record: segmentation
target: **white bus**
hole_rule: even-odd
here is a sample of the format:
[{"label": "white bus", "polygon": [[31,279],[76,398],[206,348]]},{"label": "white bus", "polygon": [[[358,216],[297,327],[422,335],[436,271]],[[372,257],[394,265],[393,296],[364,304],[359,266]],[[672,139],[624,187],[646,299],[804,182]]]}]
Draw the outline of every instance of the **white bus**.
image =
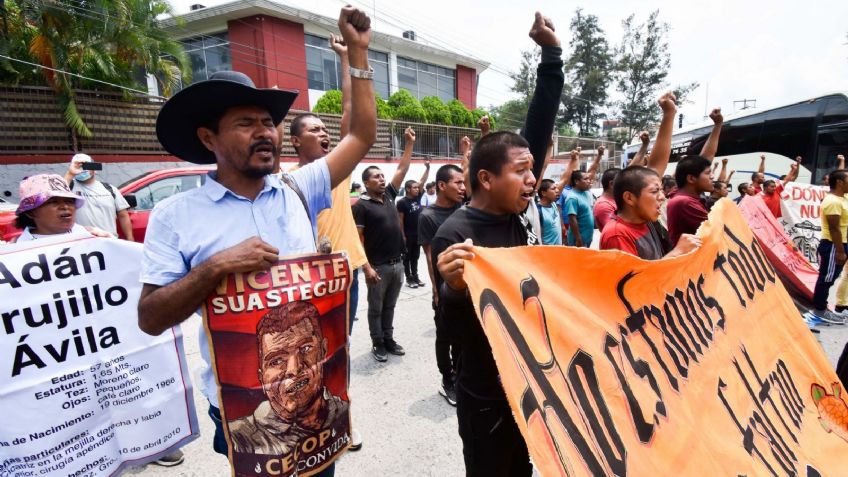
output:
[{"label": "white bus", "polygon": [[[752,173],[758,170],[761,154],[766,154],[765,171],[766,179],[776,179],[788,173],[792,161],[799,155],[803,158],[797,182],[820,184],[825,175],[836,167],[836,158],[838,154],[848,155],[848,98],[845,94],[835,93],[766,110],[737,115],[724,121],[715,161],[719,163],[725,157],[729,158],[727,169],[736,171],[731,180],[731,195],[735,197],[736,185],[750,181]],[[712,124],[681,129],[673,135],[671,159],[666,174],[673,175],[677,161],[683,156],[699,154],[711,131]],[[629,162],[640,148],[638,143],[625,148],[625,158]]]}]

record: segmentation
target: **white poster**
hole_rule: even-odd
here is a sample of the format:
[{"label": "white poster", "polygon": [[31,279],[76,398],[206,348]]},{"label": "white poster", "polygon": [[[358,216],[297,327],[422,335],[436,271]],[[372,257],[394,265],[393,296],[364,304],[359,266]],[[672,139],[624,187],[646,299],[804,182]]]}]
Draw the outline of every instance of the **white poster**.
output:
[{"label": "white poster", "polygon": [[820,210],[821,202],[830,189],[828,187],[792,182],[786,184],[782,196],[781,208],[782,214],[781,223],[795,245],[813,266],[818,268],[818,258],[817,251],[821,237],[821,225]]},{"label": "white poster", "polygon": [[196,438],[199,431],[191,393],[191,385],[178,328],[153,338],[138,329],[136,309],[141,288],[139,277],[142,245],[114,239],[72,238],[67,235],[0,247],[0,408],[4,409],[0,432],[0,476],[36,476],[51,475],[98,476],[115,475],[127,466],[143,464],[162,456]]}]

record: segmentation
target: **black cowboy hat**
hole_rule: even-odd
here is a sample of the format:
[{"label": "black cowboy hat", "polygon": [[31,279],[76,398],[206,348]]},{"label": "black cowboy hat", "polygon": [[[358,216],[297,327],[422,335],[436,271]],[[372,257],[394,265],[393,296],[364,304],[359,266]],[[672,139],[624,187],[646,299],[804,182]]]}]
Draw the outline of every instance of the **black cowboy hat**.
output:
[{"label": "black cowboy hat", "polygon": [[795,228],[799,229],[803,229],[817,231],[821,231],[821,227],[814,224],[808,220],[805,220],[801,222],[794,225]]},{"label": "black cowboy hat", "polygon": [[211,75],[209,79],[192,84],[174,95],[164,104],[158,115],[156,125],[156,134],[164,149],[170,153],[186,161],[198,164],[215,164],[216,156],[204,146],[197,135],[197,129],[212,117],[231,107],[254,105],[266,108],[271,115],[275,126],[282,122],[299,92],[279,89],[258,89],[247,75],[234,71],[220,71]]}]

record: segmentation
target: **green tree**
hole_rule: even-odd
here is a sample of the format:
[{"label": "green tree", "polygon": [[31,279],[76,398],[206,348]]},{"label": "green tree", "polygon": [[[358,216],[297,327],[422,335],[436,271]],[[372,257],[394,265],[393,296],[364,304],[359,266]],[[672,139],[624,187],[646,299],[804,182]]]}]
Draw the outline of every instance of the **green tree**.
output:
[{"label": "green tree", "polygon": [[393,112],[392,108],[387,101],[383,100],[381,97],[377,96],[376,99],[376,105],[377,115],[378,119],[393,119]]},{"label": "green tree", "polygon": [[[645,23],[636,24],[634,14],[623,20],[623,36],[621,44],[616,49],[617,58],[616,69],[616,88],[624,98],[615,104],[620,111],[623,125],[627,127],[627,138],[633,138],[639,131],[647,129],[651,125],[658,123],[661,117],[661,111],[656,102],[662,90],[668,88],[666,80],[671,63],[667,40],[669,25],[658,20],[658,10],[651,13]],[[676,88],[684,96],[696,88],[698,83],[692,83]],[[678,103],[682,102],[682,98],[678,98]]]},{"label": "green tree", "polygon": [[538,64],[541,58],[541,49],[535,49],[522,52],[521,64],[517,72],[511,72],[509,75],[513,82],[510,90],[518,94],[519,98],[506,101],[502,105],[492,108],[493,115],[497,120],[502,130],[516,131],[523,127],[535,87]]},{"label": "green tree", "polygon": [[474,127],[476,123],[474,116],[466,107],[462,102],[456,99],[452,99],[447,104],[451,117],[451,125],[459,127]]},{"label": "green tree", "polygon": [[566,83],[568,87],[564,89],[562,97],[563,110],[561,125],[574,124],[582,136],[593,136],[597,134],[598,122],[607,116],[602,112],[607,102],[609,84],[612,80],[612,55],[603,30],[596,15],[585,15],[578,7],[571,22],[571,52],[565,63]]},{"label": "green tree", "polygon": [[317,113],[338,114],[342,114],[342,92],[339,90],[327,90],[324,94],[317,102],[313,108],[312,112]]},{"label": "green tree", "polygon": [[395,93],[390,96],[388,103],[392,111],[393,118],[403,120],[422,123],[426,122],[426,113],[420,102],[408,91],[404,89],[400,89]]},{"label": "green tree", "polygon": [[426,114],[427,122],[433,124],[451,125],[451,111],[442,101],[439,97],[433,96],[429,96],[421,99],[420,103]]},{"label": "green tree", "polygon": [[[125,92],[124,88],[142,89],[146,87],[136,80],[138,70],[156,75],[164,94],[169,95],[180,79],[189,80],[191,73],[190,63],[180,44],[172,39],[157,25],[156,17],[173,13],[165,0],[101,0],[97,1],[17,0],[6,0],[4,4],[6,17],[1,50],[7,56],[42,65],[47,68],[36,68],[8,60],[0,64],[0,82],[16,84],[45,84],[54,90],[66,124],[70,129],[76,150],[78,136],[88,137],[93,135],[76,108],[75,89],[117,90]],[[111,87],[100,82],[83,79],[74,74],[113,84],[118,87]]]}]

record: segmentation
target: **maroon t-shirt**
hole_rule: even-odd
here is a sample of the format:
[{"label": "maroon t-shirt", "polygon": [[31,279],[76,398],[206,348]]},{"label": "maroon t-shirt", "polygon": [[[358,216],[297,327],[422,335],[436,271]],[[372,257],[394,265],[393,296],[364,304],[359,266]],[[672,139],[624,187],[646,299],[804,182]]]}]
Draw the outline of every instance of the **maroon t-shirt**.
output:
[{"label": "maroon t-shirt", "polygon": [[679,239],[682,234],[695,234],[698,228],[703,221],[707,220],[708,214],[707,209],[699,197],[690,194],[683,191],[679,191],[668,201],[667,210],[668,221],[667,219],[669,236],[672,246],[676,246]]}]

